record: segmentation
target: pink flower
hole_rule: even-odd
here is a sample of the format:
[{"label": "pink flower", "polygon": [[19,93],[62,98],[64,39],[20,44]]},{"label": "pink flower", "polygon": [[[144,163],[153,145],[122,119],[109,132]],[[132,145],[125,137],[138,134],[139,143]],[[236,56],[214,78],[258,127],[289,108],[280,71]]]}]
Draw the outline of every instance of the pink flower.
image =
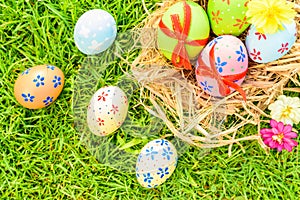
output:
[{"label": "pink flower", "polygon": [[112,105],[112,109],[110,111],[114,113],[112,114],[116,114],[119,110],[118,111],[118,106]]},{"label": "pink flower", "polygon": [[282,149],[285,149],[290,152],[292,151],[292,148],[298,145],[298,142],[297,142],[291,139],[294,138],[298,137],[297,133],[293,132],[292,131],[292,127],[291,125],[287,125],[285,126],[282,122],[278,122],[272,119],[270,122],[270,124],[272,128],[268,129],[268,128],[261,129],[260,133],[262,138],[263,138],[265,144],[271,148],[277,148],[278,151],[282,151]]}]

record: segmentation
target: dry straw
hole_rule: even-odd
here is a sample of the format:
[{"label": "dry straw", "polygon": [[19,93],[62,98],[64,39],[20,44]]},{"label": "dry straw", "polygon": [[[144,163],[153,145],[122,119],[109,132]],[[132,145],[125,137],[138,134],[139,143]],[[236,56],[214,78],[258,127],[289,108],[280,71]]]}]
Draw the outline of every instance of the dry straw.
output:
[{"label": "dry straw", "polygon": [[[171,64],[156,48],[145,48],[132,64],[133,75],[141,85],[141,99],[149,99],[153,105],[151,108],[141,102],[150,113],[162,119],[170,130],[175,136],[192,145],[202,148],[211,148],[229,145],[229,155],[231,155],[231,149],[233,144],[237,144],[241,146],[240,141],[257,140],[262,147],[266,148],[259,135],[261,116],[270,117],[265,111],[269,104],[285,91],[300,92],[299,86],[300,60],[299,22],[300,16],[300,7],[296,4],[298,36],[297,41],[288,54],[279,60],[265,64],[258,64],[253,62],[249,62],[249,69],[245,80],[242,86],[247,95],[247,102],[243,101],[239,93],[235,92],[223,99],[214,99],[205,94],[197,85],[194,72],[175,69]],[[159,4],[155,12],[151,14],[141,26],[145,28],[157,28],[159,21],[166,10],[179,0],[169,0]],[[145,45],[152,42],[157,46],[155,39],[155,33],[152,35],[143,31],[141,34],[141,42]],[[257,132],[253,135],[247,134],[245,129],[241,130],[247,123],[257,127]],[[286,86],[289,81],[293,82],[296,88],[287,88]],[[205,8],[207,1],[196,1]],[[230,115],[231,120],[226,121]],[[240,37],[244,42],[244,36]],[[224,124],[222,120],[226,120]]]}]

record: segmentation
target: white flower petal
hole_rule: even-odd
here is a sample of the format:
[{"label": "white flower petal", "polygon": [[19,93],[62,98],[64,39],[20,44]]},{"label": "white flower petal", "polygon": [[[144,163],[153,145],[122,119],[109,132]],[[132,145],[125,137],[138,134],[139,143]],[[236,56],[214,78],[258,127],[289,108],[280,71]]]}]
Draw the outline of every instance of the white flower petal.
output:
[{"label": "white flower petal", "polygon": [[282,121],[285,124],[291,124],[296,123],[296,124],[300,122],[300,99],[297,97],[288,97],[284,95],[282,95],[278,97],[278,98],[275,102],[269,105],[268,108],[271,112],[271,116],[273,120],[274,119],[278,121]]}]

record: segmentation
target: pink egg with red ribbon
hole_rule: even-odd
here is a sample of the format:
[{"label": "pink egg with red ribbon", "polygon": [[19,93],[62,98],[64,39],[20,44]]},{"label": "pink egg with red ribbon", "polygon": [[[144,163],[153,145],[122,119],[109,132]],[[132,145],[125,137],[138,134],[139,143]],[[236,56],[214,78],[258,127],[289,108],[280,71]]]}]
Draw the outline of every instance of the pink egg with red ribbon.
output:
[{"label": "pink egg with red ribbon", "polygon": [[241,85],[245,78],[248,68],[248,54],[245,46],[240,39],[234,36],[228,35],[222,35],[209,42],[203,50],[199,56],[196,65],[196,78],[199,85],[206,93],[212,96],[218,97],[222,97],[226,96],[230,94],[234,91],[238,91],[240,93],[244,100],[246,100],[246,96],[245,93],[241,87]]}]

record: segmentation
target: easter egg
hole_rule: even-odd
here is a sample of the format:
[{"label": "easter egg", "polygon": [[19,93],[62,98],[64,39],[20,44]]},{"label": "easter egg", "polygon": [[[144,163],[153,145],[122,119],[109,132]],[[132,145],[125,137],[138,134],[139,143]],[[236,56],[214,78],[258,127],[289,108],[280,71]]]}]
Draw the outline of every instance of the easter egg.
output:
[{"label": "easter egg", "polygon": [[111,14],[106,11],[99,9],[95,9],[86,12],[79,18],[75,26],[74,35],[75,44],[80,51],[85,54],[89,55],[93,55],[98,54],[104,51],[110,47],[113,43],[116,37],[117,30],[115,21]]},{"label": "easter egg", "polygon": [[244,79],[247,72],[248,66],[248,57],[246,49],[244,45],[241,40],[234,36],[228,35],[224,35],[216,38],[209,43],[203,50],[200,55],[196,64],[196,78],[199,85],[207,94],[218,97],[222,97],[231,94],[234,90],[238,90],[241,94],[243,91],[239,88]]},{"label": "easter egg", "polygon": [[36,109],[45,107],[49,105],[55,101],[61,92],[63,88],[64,82],[64,75],[62,71],[58,68],[54,66],[50,65],[41,65],[26,69],[22,74],[20,74],[15,83],[14,88],[14,95],[17,101],[23,106],[30,109]]},{"label": "easter egg", "polygon": [[176,168],[178,157],[176,149],[172,143],[167,140],[163,139],[158,139],[151,141],[144,146],[141,151],[138,157],[136,165],[136,176],[138,181],[143,187],[148,188],[153,188],[158,186],[165,182],[172,174]]},{"label": "easter egg", "polygon": [[295,22],[283,25],[284,29],[272,34],[265,34],[259,33],[256,29],[254,25],[251,26],[246,37],[246,46],[249,53],[249,57],[254,61],[258,63],[265,63],[273,61],[278,59],[287,54],[292,47],[296,40],[296,35],[297,31]]},{"label": "easter egg", "polygon": [[[179,2],[171,6],[164,14],[161,19],[158,31],[158,46],[160,50],[164,55],[164,56],[170,60],[172,59],[172,55],[178,46],[178,44],[184,42],[184,47],[186,48],[189,59],[192,59],[197,57],[202,49],[207,44],[210,30],[208,18],[206,13],[202,7],[196,3],[187,1],[189,2]],[[178,34],[178,32],[185,32],[180,30],[180,26],[183,29],[187,28],[187,34]],[[189,17],[186,10],[186,4],[190,9],[190,15]]]},{"label": "easter egg", "polygon": [[247,2],[250,0],[209,0],[208,3],[207,11],[209,20],[213,31],[216,35],[223,35],[228,34],[238,36],[245,31],[245,30],[249,25],[249,23],[247,23],[246,11],[248,10],[247,7]]},{"label": "easter egg", "polygon": [[92,97],[88,106],[87,115],[87,123],[90,131],[96,135],[103,136],[109,135],[118,129],[126,119],[128,108],[128,102],[127,97],[123,91],[119,87],[113,86],[106,86],[108,87],[103,87],[96,91]]}]

